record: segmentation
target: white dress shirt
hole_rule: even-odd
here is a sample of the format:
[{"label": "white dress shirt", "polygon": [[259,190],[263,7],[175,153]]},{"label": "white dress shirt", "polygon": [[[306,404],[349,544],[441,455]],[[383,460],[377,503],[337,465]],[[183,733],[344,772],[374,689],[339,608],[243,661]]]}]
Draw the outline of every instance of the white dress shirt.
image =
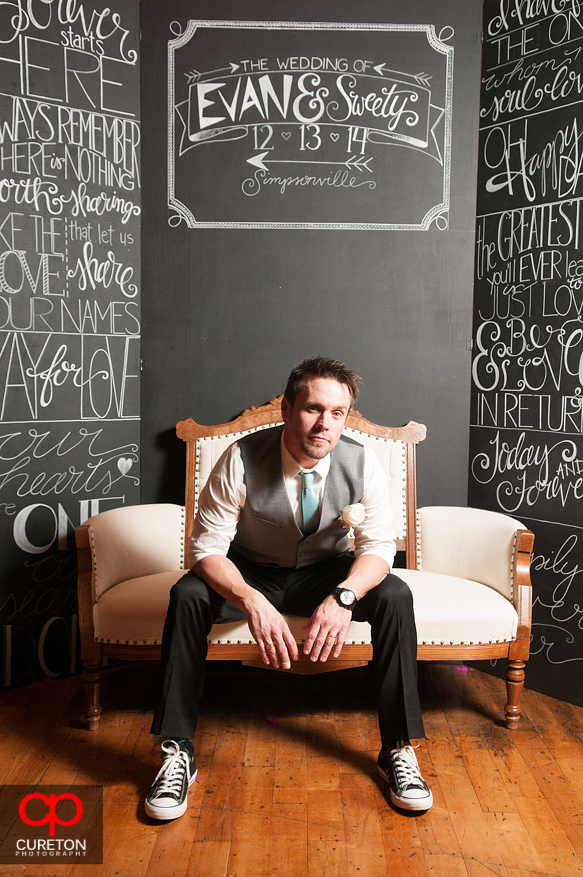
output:
[{"label": "white dress shirt", "polygon": [[[189,568],[205,557],[213,555],[226,556],[235,534],[240,513],[246,501],[245,471],[238,443],[229,446],[214,468],[202,491],[187,554],[187,561]],[[373,553],[392,565],[396,551],[387,480],[380,462],[372,449],[364,447],[365,452],[363,505],[366,513],[363,523],[355,528],[355,557]],[[296,520],[300,525],[300,498],[302,480],[299,474],[303,469],[286,448],[282,434],[281,442],[282,472],[286,491]],[[330,456],[327,455],[308,471],[315,473],[312,489],[317,493],[321,509],[325,483],[330,467]]]}]

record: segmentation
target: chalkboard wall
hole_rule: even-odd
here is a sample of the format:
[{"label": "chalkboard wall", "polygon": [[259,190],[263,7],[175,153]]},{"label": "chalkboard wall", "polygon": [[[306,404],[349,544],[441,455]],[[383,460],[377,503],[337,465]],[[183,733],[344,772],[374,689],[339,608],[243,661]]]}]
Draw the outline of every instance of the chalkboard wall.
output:
[{"label": "chalkboard wall", "polygon": [[0,638],[2,687],[75,671],[77,662],[76,569],[73,528],[97,511],[139,501],[139,229],[140,215],[138,11],[136,2],[117,0],[115,10],[90,2],[66,4],[45,0],[40,4],[3,3],[0,13]]},{"label": "chalkboard wall", "polygon": [[580,503],[583,496],[583,323],[582,185],[578,112],[581,108],[583,12],[579,3],[517,4],[488,0],[485,4],[476,246],[476,281],[469,493],[470,504],[512,514],[535,532],[533,634],[527,685],[579,704],[583,703],[583,616],[581,588],[583,565],[583,520]]},{"label": "chalkboard wall", "polygon": [[298,0],[211,0],[142,0],[142,92],[145,174],[143,200],[144,363],[142,405],[143,501],[182,501],[185,456],[173,433],[174,422],[189,416],[203,423],[223,422],[281,392],[291,367],[306,356],[321,354],[343,359],[365,379],[358,408],[370,419],[397,426],[413,418],[427,424],[429,437],[419,453],[419,496],[422,503],[466,504],[473,255],[482,9],[481,0],[444,0],[440,2],[333,2]]}]

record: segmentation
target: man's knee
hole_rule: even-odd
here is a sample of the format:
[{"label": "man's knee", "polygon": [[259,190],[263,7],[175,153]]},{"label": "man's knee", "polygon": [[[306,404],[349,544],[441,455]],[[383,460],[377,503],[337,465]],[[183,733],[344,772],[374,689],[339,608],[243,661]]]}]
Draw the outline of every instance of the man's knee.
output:
[{"label": "man's knee", "polygon": [[205,581],[189,572],[178,581],[171,589],[170,598],[169,614],[173,617],[183,616],[196,618],[201,617],[207,627],[215,623],[221,623],[244,620],[246,617],[244,612],[228,602],[217,592],[212,589]]},{"label": "man's knee", "polygon": [[[365,596],[359,603],[357,608],[353,613],[354,620],[372,620],[372,616],[378,613],[383,614],[387,612],[391,615],[409,615],[413,613],[413,596],[407,583],[395,575],[391,573]],[[362,614],[367,616],[362,618],[357,617]]]},{"label": "man's knee", "polygon": [[214,593],[203,580],[189,572],[188,572],[173,586],[170,592],[170,601],[172,605],[184,607],[204,604],[209,605],[212,601]]},{"label": "man's knee", "polygon": [[378,596],[380,601],[385,602],[389,602],[395,605],[404,605],[413,606],[413,597],[410,589],[406,582],[391,572],[379,585],[378,588]]}]

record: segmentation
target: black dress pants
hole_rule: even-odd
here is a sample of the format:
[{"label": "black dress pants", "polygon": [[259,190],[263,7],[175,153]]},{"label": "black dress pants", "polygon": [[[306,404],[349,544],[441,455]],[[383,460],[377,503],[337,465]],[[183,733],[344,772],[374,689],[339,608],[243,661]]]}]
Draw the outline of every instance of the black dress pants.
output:
[{"label": "black dress pants", "polygon": [[[201,579],[189,572],[172,588],[162,644],[163,680],[160,701],[153,720],[152,733],[170,737],[191,739],[197,726],[199,703],[203,688],[208,636],[213,624],[244,620],[245,614],[214,591]],[[399,740],[425,737],[417,688],[416,633],[411,592],[405,582],[391,573],[357,603],[352,613],[353,620],[370,622],[372,631],[373,665],[377,683],[379,723],[383,745]],[[317,607],[336,586],[344,582],[354,558],[344,555],[297,569],[262,566],[231,553],[229,557],[236,564],[247,583],[261,592],[279,611],[309,618]]]}]

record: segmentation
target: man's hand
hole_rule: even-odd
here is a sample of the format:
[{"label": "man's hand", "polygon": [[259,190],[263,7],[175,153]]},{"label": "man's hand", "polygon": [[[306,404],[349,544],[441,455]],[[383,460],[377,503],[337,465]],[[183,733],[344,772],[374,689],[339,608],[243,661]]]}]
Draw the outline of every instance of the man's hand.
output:
[{"label": "man's hand", "polygon": [[231,603],[245,612],[251,633],[258,645],[263,662],[267,665],[271,664],[276,668],[289,669],[291,665],[290,657],[297,662],[299,655],[297,645],[284,618],[261,593],[247,584],[236,567],[230,559],[219,555],[209,555],[196,563],[191,571],[202,578],[213,589]]},{"label": "man's hand", "polygon": [[317,608],[308,622],[302,629],[309,631],[303,650],[305,654],[310,656],[310,660],[314,662],[318,660],[325,662],[331,653],[335,659],[339,656],[345,640],[346,631],[352,619],[351,611],[340,606],[333,595],[329,595]]},{"label": "man's hand", "polygon": [[246,612],[251,633],[258,645],[263,662],[267,665],[272,664],[276,669],[280,667],[285,670],[291,667],[290,657],[296,662],[299,657],[297,645],[287,623],[279,611],[273,607],[263,595],[256,591],[250,598],[245,601],[244,610]]},{"label": "man's hand", "polygon": [[[344,643],[347,629],[352,619],[352,612],[339,604],[332,593],[319,605],[306,625],[301,628],[309,631],[303,651],[313,661],[321,660],[325,662],[331,653],[335,659],[339,656]],[[361,556],[354,561],[344,582],[339,582],[339,587],[346,587],[354,592],[358,600],[383,580],[390,571],[388,563],[380,557],[370,554]]]}]

